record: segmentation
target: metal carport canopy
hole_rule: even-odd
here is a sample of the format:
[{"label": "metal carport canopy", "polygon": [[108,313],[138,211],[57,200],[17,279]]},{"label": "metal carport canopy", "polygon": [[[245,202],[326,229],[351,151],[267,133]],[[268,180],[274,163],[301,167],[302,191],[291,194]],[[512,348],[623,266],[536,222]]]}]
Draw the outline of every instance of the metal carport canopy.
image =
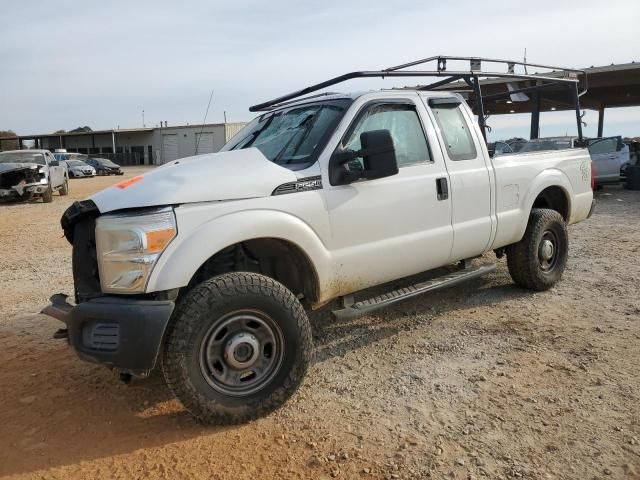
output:
[{"label": "metal carport canopy", "polygon": [[[610,107],[625,107],[640,106],[640,63],[631,63],[588,68],[584,69],[585,74],[580,76],[580,88],[586,88],[586,93],[580,97],[580,105],[582,109],[590,109],[599,111],[598,136],[602,136],[604,117],[604,109]],[[535,95],[528,95],[529,101],[514,101],[507,94],[510,88],[506,85],[511,84],[512,90],[525,88],[534,84],[531,80],[521,81],[516,81],[508,79],[485,79],[480,81],[485,112],[490,115],[516,113],[535,113]],[[565,88],[551,86],[539,92],[540,98],[540,111],[550,111],[573,110],[572,100]],[[456,90],[467,93],[472,107],[474,103],[474,91],[464,84],[457,82],[452,84],[441,87],[442,90]],[[544,72],[545,77],[554,77],[554,72],[548,73]],[[493,94],[503,98],[492,98]]]}]

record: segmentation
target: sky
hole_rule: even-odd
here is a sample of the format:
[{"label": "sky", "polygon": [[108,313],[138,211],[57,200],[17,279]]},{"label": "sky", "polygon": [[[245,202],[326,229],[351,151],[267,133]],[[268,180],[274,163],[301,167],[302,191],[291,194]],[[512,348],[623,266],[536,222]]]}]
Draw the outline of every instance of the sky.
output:
[{"label": "sky", "polygon": [[[578,0],[519,2],[484,0],[447,2],[399,0],[381,2],[339,0],[201,1],[40,1],[26,0],[0,10],[0,130],[11,129],[21,135],[67,130],[86,125],[94,129],[131,128],[143,126],[154,126],[165,120],[169,125],[202,123],[210,93],[215,91],[207,122],[233,121],[249,121],[254,115],[247,110],[249,106],[349,71],[378,69],[437,54],[522,59],[526,47],[528,61],[576,68],[640,61],[640,2],[636,0]],[[640,135],[640,108],[607,109],[604,135]],[[493,139],[519,135],[528,137],[529,115],[504,115],[489,118]],[[570,113],[555,112],[542,114],[541,135],[573,134],[576,128]],[[340,92],[404,86],[411,80],[367,80],[340,85]],[[597,112],[586,112],[586,135],[596,136]]]}]

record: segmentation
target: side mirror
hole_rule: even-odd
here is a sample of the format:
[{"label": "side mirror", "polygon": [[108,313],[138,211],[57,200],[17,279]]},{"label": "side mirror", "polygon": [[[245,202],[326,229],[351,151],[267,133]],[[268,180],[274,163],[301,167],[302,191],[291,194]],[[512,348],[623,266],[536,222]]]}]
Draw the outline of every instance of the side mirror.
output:
[{"label": "side mirror", "polygon": [[[348,150],[334,153],[329,162],[329,176],[331,185],[343,185],[351,183],[361,178],[372,179],[384,178],[398,173],[398,168],[393,141],[389,130],[376,130],[361,133],[360,138],[362,149],[358,151]],[[344,166],[357,158],[363,158],[364,169],[351,168],[347,170]]]},{"label": "side mirror", "polygon": [[398,167],[393,140],[389,130],[375,130],[373,131],[363,132],[360,137],[362,149],[359,153],[364,162],[363,178],[372,179],[382,178],[394,175],[398,173]]},{"label": "side mirror", "polygon": [[49,162],[49,166],[59,166],[59,161],[57,160],[52,160]]}]

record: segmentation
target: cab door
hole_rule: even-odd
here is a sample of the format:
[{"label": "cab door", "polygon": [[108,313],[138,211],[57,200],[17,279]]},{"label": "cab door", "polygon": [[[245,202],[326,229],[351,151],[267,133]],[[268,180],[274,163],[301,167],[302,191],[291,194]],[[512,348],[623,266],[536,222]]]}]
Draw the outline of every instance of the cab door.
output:
[{"label": "cab door", "polygon": [[[394,144],[400,173],[389,177],[370,180],[362,179],[347,185],[330,185],[327,169],[323,169],[324,192],[331,228],[331,236],[328,247],[332,254],[336,275],[335,294],[344,294],[444,265],[449,258],[453,237],[451,222],[451,198],[441,189],[448,184],[447,171],[438,147],[434,129],[417,95],[408,92],[406,97],[367,101],[361,98],[353,106],[345,118],[338,145],[333,148],[332,154],[347,149],[356,151],[360,149],[360,134],[367,131],[385,129],[390,131]],[[357,160],[346,167],[350,169],[362,169],[361,160]]]},{"label": "cab door", "polygon": [[490,161],[484,154],[483,141],[473,126],[474,119],[468,107],[457,97],[447,97],[437,98],[422,96],[438,129],[439,142],[445,161],[450,181],[450,190],[452,210],[453,245],[449,261],[452,262],[479,255],[489,248],[495,220],[492,214],[492,184],[490,174]]},{"label": "cab door", "polygon": [[[64,166],[55,158],[53,154],[47,153],[45,156],[49,171],[50,181],[52,188],[57,188],[64,183]],[[58,163],[58,165],[54,164]]]},{"label": "cab door", "polygon": [[589,142],[588,148],[591,158],[594,164],[596,184],[613,183],[620,181],[620,168],[623,162],[620,161],[619,148],[619,137],[598,138]]}]

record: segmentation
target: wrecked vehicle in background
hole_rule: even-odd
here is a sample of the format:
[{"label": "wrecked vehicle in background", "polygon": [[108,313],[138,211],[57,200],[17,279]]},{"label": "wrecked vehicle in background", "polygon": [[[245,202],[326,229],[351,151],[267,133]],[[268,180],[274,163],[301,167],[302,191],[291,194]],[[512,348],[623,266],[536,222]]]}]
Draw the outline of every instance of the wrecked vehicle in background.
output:
[{"label": "wrecked vehicle in background", "polygon": [[44,203],[52,202],[53,191],[57,191],[62,195],[68,195],[68,175],[66,167],[61,165],[48,150],[16,150],[12,151],[0,152],[0,200],[29,200],[38,196],[42,197]]}]

